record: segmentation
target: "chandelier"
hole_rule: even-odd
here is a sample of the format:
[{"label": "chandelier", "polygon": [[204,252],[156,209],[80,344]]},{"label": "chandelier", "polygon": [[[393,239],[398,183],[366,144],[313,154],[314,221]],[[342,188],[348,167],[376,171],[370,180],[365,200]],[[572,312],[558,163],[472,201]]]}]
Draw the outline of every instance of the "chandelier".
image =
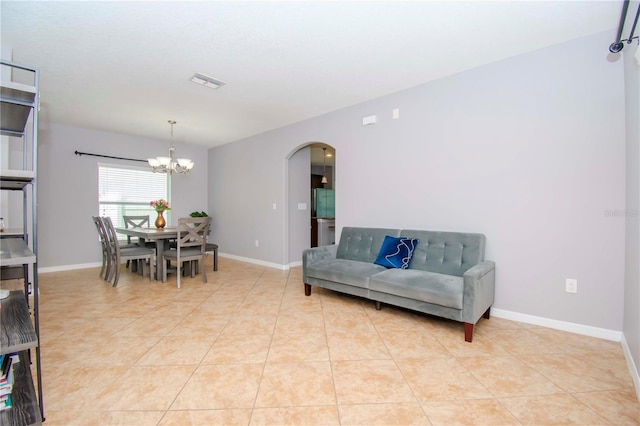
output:
[{"label": "chandelier", "polygon": [[175,159],[175,148],[173,145],[173,126],[177,123],[173,120],[167,120],[171,127],[171,145],[169,149],[169,157],[161,157],[149,158],[147,161],[152,168],[153,172],[173,174],[173,173],[188,174],[194,166],[194,162],[190,159],[182,158]]}]

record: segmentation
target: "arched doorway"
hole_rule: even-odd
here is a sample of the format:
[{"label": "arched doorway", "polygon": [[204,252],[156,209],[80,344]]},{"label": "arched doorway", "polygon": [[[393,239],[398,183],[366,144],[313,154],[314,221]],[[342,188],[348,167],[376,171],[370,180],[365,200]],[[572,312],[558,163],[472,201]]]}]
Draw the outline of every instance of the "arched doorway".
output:
[{"label": "arched doorway", "polygon": [[324,144],[315,144],[311,146],[311,183],[310,187],[311,193],[311,247],[335,244],[335,197],[334,178],[333,174],[334,166],[335,151],[331,146]]},{"label": "arched doorway", "polygon": [[328,245],[335,241],[335,188],[336,176],[335,163],[336,153],[335,148],[323,142],[307,142],[293,149],[285,159],[285,203],[287,207],[285,213],[285,258],[290,266],[297,266],[301,264],[302,258],[302,251],[315,245]]}]

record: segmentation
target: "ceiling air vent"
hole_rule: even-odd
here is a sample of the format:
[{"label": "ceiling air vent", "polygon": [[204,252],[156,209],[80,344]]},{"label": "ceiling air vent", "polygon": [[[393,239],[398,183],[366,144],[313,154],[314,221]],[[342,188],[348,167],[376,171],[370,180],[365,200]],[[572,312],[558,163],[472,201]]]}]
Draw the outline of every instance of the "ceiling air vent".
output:
[{"label": "ceiling air vent", "polygon": [[190,80],[195,83],[209,88],[216,89],[226,84],[226,83],[219,80],[214,79],[210,77],[200,73],[195,73]]}]

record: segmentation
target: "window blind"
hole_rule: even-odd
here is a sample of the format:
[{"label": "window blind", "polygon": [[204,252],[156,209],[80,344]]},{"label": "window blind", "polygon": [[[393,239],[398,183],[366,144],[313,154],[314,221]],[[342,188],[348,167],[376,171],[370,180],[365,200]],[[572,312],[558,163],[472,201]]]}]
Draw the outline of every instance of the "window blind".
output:
[{"label": "window blind", "polygon": [[[161,199],[169,200],[169,177],[165,174],[154,173],[147,169],[115,165],[99,164],[99,178],[98,189],[99,215],[110,217],[116,227],[124,227],[123,215],[149,215],[151,224],[155,221],[156,213],[149,205],[151,201]],[[166,213],[164,219],[168,219]]]}]

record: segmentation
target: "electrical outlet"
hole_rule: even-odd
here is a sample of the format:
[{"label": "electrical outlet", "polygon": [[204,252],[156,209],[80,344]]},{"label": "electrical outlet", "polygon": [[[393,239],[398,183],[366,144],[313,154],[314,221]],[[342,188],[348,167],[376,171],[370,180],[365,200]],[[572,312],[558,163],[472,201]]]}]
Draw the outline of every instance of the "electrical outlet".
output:
[{"label": "electrical outlet", "polygon": [[364,117],[363,116],[362,123],[363,126],[372,125],[376,124],[377,120],[377,117],[374,115],[370,116]]},{"label": "electrical outlet", "polygon": [[259,240],[255,240],[255,247],[259,247]]},{"label": "electrical outlet", "polygon": [[566,279],[565,284],[565,288],[567,293],[577,293],[577,280],[575,279]]}]

